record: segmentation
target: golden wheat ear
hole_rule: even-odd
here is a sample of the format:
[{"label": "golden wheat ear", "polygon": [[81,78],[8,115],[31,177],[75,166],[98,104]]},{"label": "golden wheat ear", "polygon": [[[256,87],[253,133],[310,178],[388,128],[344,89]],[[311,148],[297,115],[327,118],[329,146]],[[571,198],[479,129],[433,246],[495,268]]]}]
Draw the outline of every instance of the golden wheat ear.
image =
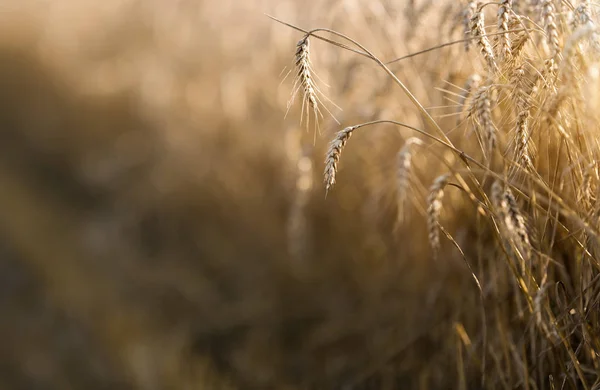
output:
[{"label": "golden wheat ear", "polygon": [[338,168],[338,164],[342,151],[348,140],[351,137],[352,133],[356,128],[356,126],[350,126],[338,132],[334,138],[330,143],[326,156],[325,162],[324,181],[327,191],[332,188],[336,181],[336,176]]},{"label": "golden wheat ear", "polygon": [[477,44],[480,48],[481,53],[485,60],[489,71],[493,73],[498,70],[498,67],[492,46],[485,32],[485,18],[483,10],[483,4],[478,4],[477,10],[473,15],[470,21],[470,28],[471,36],[476,39]]},{"label": "golden wheat ear", "polygon": [[541,0],[540,4],[542,24],[546,35],[546,40],[550,53],[550,58],[554,59],[554,61],[557,61],[557,57],[560,52],[559,31],[556,20],[558,16],[553,0]]},{"label": "golden wheat ear", "polygon": [[429,195],[427,201],[428,205],[427,212],[428,235],[429,243],[433,253],[434,259],[438,257],[440,246],[440,231],[439,222],[442,206],[442,202],[444,195],[444,190],[449,181],[450,176],[447,173],[436,178],[430,188]]},{"label": "golden wheat ear", "polygon": [[411,187],[412,164],[413,154],[413,145],[422,145],[423,141],[421,139],[414,137],[410,137],[405,143],[398,153],[398,165],[396,178],[397,190],[397,223],[403,222],[405,218],[405,207]]},{"label": "golden wheat ear", "polygon": [[497,136],[495,127],[492,119],[491,86],[485,85],[479,88],[474,95],[470,115],[473,117],[478,136],[481,141],[482,149],[485,157],[488,161],[492,161],[492,157],[497,141]]},{"label": "golden wheat ear", "polygon": [[511,190],[497,179],[492,185],[491,194],[491,199],[497,213],[498,217],[501,222],[501,232],[509,242],[512,242],[521,255],[525,260],[531,257],[532,249],[524,217],[519,208],[515,197]]},{"label": "golden wheat ear", "polygon": [[513,0],[502,0],[498,7],[498,32],[502,33],[498,39],[498,45],[499,49],[498,51],[499,57],[501,61],[508,61],[511,57],[511,51],[512,47],[510,35],[508,32],[510,23],[512,18],[512,6]]},{"label": "golden wheat ear", "polygon": [[[476,0],[470,0],[467,4],[462,13],[463,31],[464,29],[464,37],[467,38],[471,35],[471,21],[475,15],[477,11],[478,5]],[[464,43],[464,47],[466,52],[468,52],[471,44],[471,40],[467,39]]]},{"label": "golden wheat ear", "polygon": [[330,115],[336,123],[339,123],[333,114],[323,103],[323,99],[327,101],[337,108],[342,110],[329,99],[321,90],[315,82],[319,78],[313,68],[310,55],[310,32],[299,40],[296,46],[295,59],[295,64],[296,74],[292,90],[291,97],[287,105],[288,113],[298,94],[302,95],[301,121],[306,123],[307,128],[309,128],[311,113],[314,119],[316,128],[318,129],[319,120],[323,118],[322,108]]}]

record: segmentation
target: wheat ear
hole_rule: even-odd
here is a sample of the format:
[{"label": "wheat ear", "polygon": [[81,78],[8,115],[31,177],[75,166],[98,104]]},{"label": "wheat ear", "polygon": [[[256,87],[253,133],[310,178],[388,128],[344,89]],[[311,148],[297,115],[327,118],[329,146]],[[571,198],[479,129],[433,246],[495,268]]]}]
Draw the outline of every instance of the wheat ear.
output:
[{"label": "wheat ear", "polygon": [[450,175],[446,174],[436,178],[430,189],[428,199],[427,217],[428,229],[428,238],[434,257],[437,258],[440,248],[440,238],[439,219],[442,207],[442,202],[444,194],[444,189],[448,183]]},{"label": "wheat ear", "polygon": [[519,112],[517,116],[516,129],[516,143],[515,160],[526,168],[531,168],[533,165],[529,148],[528,143],[530,137],[529,130],[529,125],[530,113],[528,109],[524,109],[523,111]]},{"label": "wheat ear", "polygon": [[302,109],[303,116],[306,109],[306,115],[307,127],[308,124],[310,113],[307,109],[312,109],[316,120],[318,119],[319,111],[317,93],[317,89],[312,76],[312,67],[310,59],[310,43],[309,36],[307,33],[297,44],[295,58],[296,58],[295,63],[297,71],[297,78],[294,87],[293,96],[301,89],[303,94]]},{"label": "wheat ear", "polygon": [[411,137],[406,141],[404,145],[398,153],[398,166],[396,178],[397,190],[398,223],[404,219],[404,210],[410,187],[410,180],[412,172],[413,145],[422,145],[423,143],[419,138]]},{"label": "wheat ear", "polygon": [[511,54],[513,59],[518,59],[522,52],[529,38],[528,34],[524,32],[520,32],[517,36],[511,43]]},{"label": "wheat ear", "polygon": [[[471,35],[471,21],[475,15],[477,11],[478,6],[478,2],[475,0],[469,0],[467,4],[463,11],[462,18],[463,16],[463,26],[465,38],[468,38],[469,35]],[[471,41],[467,39],[464,43],[464,49],[468,52],[470,47]]]},{"label": "wheat ear", "polygon": [[490,71],[494,71],[498,69],[496,62],[492,46],[488,38],[485,33],[485,19],[483,10],[481,5],[479,5],[477,10],[471,19],[470,29],[472,37],[475,38],[482,54],[487,64]]},{"label": "wheat ear", "polygon": [[558,27],[556,23],[556,18],[557,16],[555,6],[553,0],[541,0],[540,4],[541,10],[541,16],[543,27],[545,31],[546,35],[546,40],[551,53],[551,58],[556,59],[557,56],[560,50],[559,36]]},{"label": "wheat ear", "polygon": [[350,126],[338,132],[334,138],[330,143],[326,156],[325,162],[324,181],[327,192],[335,184],[338,165],[342,150],[351,136],[353,131],[356,129],[356,126]]},{"label": "wheat ear", "polygon": [[502,231],[504,231],[509,239],[516,247],[519,251],[523,259],[528,259],[531,255],[531,246],[526,226],[525,220],[520,211],[515,198],[510,188],[506,187],[497,179],[492,185],[491,198],[502,224]]},{"label": "wheat ear", "polygon": [[482,79],[479,74],[476,73],[469,76],[464,85],[463,90],[460,96],[459,102],[457,124],[460,124],[465,109],[465,105],[467,101],[473,95],[473,91],[479,89]]},{"label": "wheat ear", "polygon": [[475,118],[475,122],[478,129],[478,133],[482,141],[484,154],[485,154],[486,158],[491,159],[493,151],[495,147],[497,138],[496,135],[496,131],[492,119],[490,91],[491,86],[482,86],[477,91],[474,96],[471,113]]},{"label": "wheat ear", "polygon": [[586,23],[593,22],[591,16],[591,0],[581,0],[579,4],[576,8],[574,12],[573,25],[573,29],[581,25],[588,24]]},{"label": "wheat ear", "polygon": [[499,55],[500,59],[506,61],[511,57],[511,42],[510,35],[508,32],[512,14],[512,6],[513,0],[501,0],[498,9],[498,32],[502,33],[499,37]]}]

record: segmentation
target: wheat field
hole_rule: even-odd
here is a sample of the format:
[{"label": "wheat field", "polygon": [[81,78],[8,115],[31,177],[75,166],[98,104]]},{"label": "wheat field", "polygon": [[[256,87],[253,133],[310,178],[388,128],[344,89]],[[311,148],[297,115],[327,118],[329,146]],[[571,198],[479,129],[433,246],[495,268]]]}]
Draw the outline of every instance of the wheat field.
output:
[{"label": "wheat field", "polygon": [[246,0],[105,0],[4,0],[0,9],[0,389],[390,390],[395,389],[600,389],[600,175],[597,161],[600,157],[600,4],[592,0],[373,0]]}]

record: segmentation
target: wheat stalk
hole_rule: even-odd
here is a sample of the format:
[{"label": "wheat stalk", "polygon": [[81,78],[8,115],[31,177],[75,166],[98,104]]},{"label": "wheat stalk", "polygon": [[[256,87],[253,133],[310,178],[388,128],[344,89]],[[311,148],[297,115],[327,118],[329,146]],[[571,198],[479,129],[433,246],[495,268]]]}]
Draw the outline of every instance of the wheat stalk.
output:
[{"label": "wheat stalk", "polygon": [[310,199],[310,195],[313,185],[313,165],[310,148],[305,148],[302,155],[297,162],[297,174],[295,191],[288,219],[287,234],[288,232],[288,246],[291,256],[298,261],[303,261],[308,257],[309,249],[309,236],[307,216],[306,210]]}]

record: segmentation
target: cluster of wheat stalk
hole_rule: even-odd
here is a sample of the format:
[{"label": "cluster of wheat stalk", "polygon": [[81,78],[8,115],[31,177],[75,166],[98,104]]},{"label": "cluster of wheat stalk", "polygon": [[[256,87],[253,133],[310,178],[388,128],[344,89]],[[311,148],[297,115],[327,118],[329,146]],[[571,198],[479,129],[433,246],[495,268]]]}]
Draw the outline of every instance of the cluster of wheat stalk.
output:
[{"label": "cluster of wheat stalk", "polygon": [[[426,219],[432,256],[440,263],[457,254],[466,262],[479,289],[483,322],[469,347],[468,364],[460,357],[461,383],[465,386],[476,375],[485,388],[582,389],[600,388],[600,265],[599,261],[600,219],[598,161],[600,154],[600,114],[595,110],[600,64],[600,31],[596,23],[595,4],[589,1],[525,0],[503,0],[498,2],[464,1],[453,22],[462,27],[463,36],[449,43],[463,46],[463,61],[471,61],[475,70],[458,89],[454,109],[459,125],[445,128],[446,121],[436,120],[403,83],[402,74],[393,73],[389,65],[358,42],[342,34],[325,29],[306,31],[297,47],[297,88],[303,95],[304,105],[316,111],[320,103],[308,59],[309,39],[323,39],[322,32],[334,34],[328,42],[375,62],[389,77],[389,82],[400,87],[422,119],[422,126],[414,126],[387,117],[348,126],[333,136],[325,156],[324,181],[326,190],[331,191],[336,183],[342,154],[352,135],[364,128],[384,123],[406,128],[414,133],[398,151],[397,185],[398,223],[408,223],[404,216],[411,206],[414,158],[428,154],[443,161],[430,187],[426,203]],[[445,193],[449,191],[461,193],[464,201],[460,208],[472,210],[472,225],[487,233],[465,243],[455,239],[450,215],[445,215]],[[441,248],[446,245],[456,252],[442,256]],[[452,136],[460,131],[466,131],[466,141]]]}]

